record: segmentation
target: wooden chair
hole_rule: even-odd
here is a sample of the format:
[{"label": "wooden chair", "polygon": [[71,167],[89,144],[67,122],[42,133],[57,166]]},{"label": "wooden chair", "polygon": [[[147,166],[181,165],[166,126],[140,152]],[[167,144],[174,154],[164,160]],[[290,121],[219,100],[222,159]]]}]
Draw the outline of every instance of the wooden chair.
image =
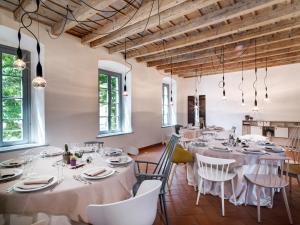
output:
[{"label": "wooden chair", "polygon": [[[261,188],[269,188],[271,195],[271,201],[273,201],[273,196],[275,189],[281,189],[283,196],[288,216],[290,224],[293,223],[289,206],[286,193],[285,187],[289,185],[287,179],[288,175],[289,161],[290,158],[283,156],[262,156],[259,160],[259,164],[256,173],[254,174],[245,175],[246,180],[256,186],[257,206],[258,222],[261,222],[260,201]],[[279,176],[278,171],[278,167],[283,168],[285,162],[287,166],[286,175],[284,179],[283,175],[283,171],[282,169]],[[248,186],[247,184],[246,199],[247,199],[248,190]]]},{"label": "wooden chair", "polygon": [[[288,172],[289,178],[289,184],[290,192],[292,189],[292,178],[294,178],[297,180],[299,187],[300,185],[300,127],[294,127],[292,131],[289,139],[287,144],[286,153],[291,159],[289,165],[289,174]],[[284,174],[286,174],[287,167],[286,162],[283,169]]]},{"label": "wooden chair", "polygon": [[[168,221],[166,205],[165,198],[165,189],[170,173],[172,165],[172,160],[173,156],[177,143],[179,139],[179,135],[173,134],[164,151],[159,161],[158,162],[142,161],[139,160],[135,161],[135,166],[137,182],[134,186],[133,191],[135,195],[141,183],[145,180],[161,180],[162,182],[161,190],[159,196],[161,209],[164,219],[164,224],[168,225]],[[151,172],[151,167],[154,167]]]},{"label": "wooden chair", "polygon": [[122,201],[108,204],[100,205],[89,205],[87,208],[87,213],[88,219],[90,224],[97,225],[153,225],[157,212],[157,202],[162,182],[158,180],[146,180],[148,181],[143,181],[135,197]]},{"label": "wooden chair", "polygon": [[84,146],[97,146],[97,147],[99,150],[102,146],[103,148],[104,142],[103,141],[86,141],[85,143],[84,141]]},{"label": "wooden chair", "polygon": [[230,172],[230,165],[236,162],[234,159],[225,159],[209,157],[198,154],[196,154],[198,167],[198,173],[199,179],[198,188],[198,193],[196,203],[197,206],[199,204],[200,194],[202,190],[202,186],[204,185],[204,180],[206,180],[214,182],[220,182],[221,184],[221,188],[222,210],[222,216],[225,216],[224,197],[224,183],[227,181],[231,181],[232,190],[234,198],[235,203],[236,205],[236,199],[234,187],[234,182],[233,180],[236,175],[236,173]]}]

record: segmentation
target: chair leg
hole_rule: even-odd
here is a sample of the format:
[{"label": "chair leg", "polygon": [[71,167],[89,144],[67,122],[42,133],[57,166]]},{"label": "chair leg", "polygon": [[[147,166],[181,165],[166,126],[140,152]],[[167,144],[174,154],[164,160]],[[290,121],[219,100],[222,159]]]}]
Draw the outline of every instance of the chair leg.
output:
[{"label": "chair leg", "polygon": [[287,197],[285,188],[283,186],[282,191],[282,192],[286,208],[290,224],[293,224],[293,222],[289,206]]},{"label": "chair leg", "polygon": [[164,222],[165,225],[169,225],[168,220],[166,205],[165,198],[164,194],[161,194],[160,197],[160,202],[163,216]]},{"label": "chair leg", "polygon": [[273,200],[274,192],[274,188],[271,188],[270,193],[271,201],[271,205],[273,208]]},{"label": "chair leg", "polygon": [[176,172],[177,166],[177,164],[173,164],[171,170],[171,175],[168,180],[168,183],[169,191],[172,184],[174,176]]},{"label": "chair leg", "polygon": [[247,200],[249,188],[249,183],[247,180],[246,187],[245,200],[245,207],[247,204]]},{"label": "chair leg", "polygon": [[224,199],[224,182],[221,182],[221,190],[222,204],[222,216],[225,216],[225,212]]},{"label": "chair leg", "polygon": [[261,217],[260,204],[260,193],[261,191],[259,186],[257,185],[256,186],[257,203],[257,209],[258,223],[262,222],[261,221]]},{"label": "chair leg", "polygon": [[234,179],[231,180],[232,189],[234,200],[235,207],[237,204],[235,192],[234,183]]},{"label": "chair leg", "polygon": [[200,181],[198,186],[199,188],[198,189],[197,200],[196,201],[196,205],[200,205],[199,204],[200,195],[202,190],[202,186],[203,180],[201,176]]},{"label": "chair leg", "polygon": [[300,186],[300,174],[298,174],[296,178],[299,186]]},{"label": "chair leg", "polygon": [[289,176],[289,192],[292,192],[292,176]]}]

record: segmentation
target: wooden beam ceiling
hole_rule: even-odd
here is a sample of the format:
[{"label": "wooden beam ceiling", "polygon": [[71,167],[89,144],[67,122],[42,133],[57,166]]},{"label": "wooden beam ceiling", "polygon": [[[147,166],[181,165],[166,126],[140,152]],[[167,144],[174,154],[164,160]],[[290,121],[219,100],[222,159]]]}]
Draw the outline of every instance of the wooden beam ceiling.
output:
[{"label": "wooden beam ceiling", "polygon": [[161,52],[165,50],[178,48],[215,39],[221,37],[227,36],[229,35],[238,33],[259,27],[271,24],[287,19],[295,17],[300,16],[300,1],[297,1],[292,4],[287,5],[283,5],[273,10],[272,9],[266,10],[258,15],[254,16],[253,15],[246,20],[234,22],[214,29],[195,34],[185,38],[169,41],[165,44],[150,45],[152,47],[145,47],[130,51],[127,55],[129,57],[135,57],[139,56],[148,55],[157,52]]},{"label": "wooden beam ceiling", "polygon": [[[130,41],[126,46],[128,50],[142,46],[159,40],[168,38],[173,36],[178,35],[194,30],[204,28],[208,26],[223,22],[224,21],[262,9],[285,1],[286,0],[268,0],[254,1],[242,0],[236,4],[228,6],[212,12],[203,16],[192,19],[191,20],[187,20],[179,24],[162,30],[153,34]],[[112,47],[108,49],[110,53],[124,51],[125,45],[124,43]]]},{"label": "wooden beam ceiling", "polygon": [[[68,30],[76,26],[78,24],[75,20],[80,21],[84,21],[96,14],[96,11],[90,7],[95,8],[99,10],[102,10],[106,8],[110,5],[117,1],[118,0],[100,0],[102,1],[96,0],[87,0],[85,5],[84,3],[73,12],[73,16],[70,15],[68,16],[74,20],[66,20],[65,18],[60,19],[57,23],[56,23],[52,26],[51,33],[54,35],[59,35],[59,34]],[[90,5],[92,7],[87,6],[86,4]]]},{"label": "wooden beam ceiling", "polygon": [[[106,47],[111,54],[119,52],[124,53],[126,37],[127,58],[134,58],[139,62],[145,62],[147,66],[162,70],[166,73],[172,72],[185,77],[195,76],[195,70],[202,68],[202,74],[207,75],[219,73],[222,66],[220,62],[222,48],[224,48],[225,60],[225,72],[237,71],[241,70],[241,60],[244,60],[244,69],[253,69],[255,54],[255,41],[257,47],[256,58],[258,67],[263,67],[265,58],[268,58],[268,67],[300,62],[300,0],[288,0],[101,0],[86,0],[85,2],[95,8],[89,7],[79,0],[43,0],[38,15],[31,15],[32,18],[50,26],[53,34],[57,35],[64,32],[80,37],[83,44],[88,44],[94,48],[101,46]],[[22,8],[27,11],[33,11],[37,5],[34,0],[21,0],[22,7],[18,5],[17,0],[9,0],[17,3],[11,4],[5,1],[0,1],[0,6],[14,12],[15,19],[19,21],[24,12]],[[84,22],[78,23],[73,20],[65,20],[66,6],[70,9],[68,18],[72,18],[71,12],[77,20]],[[242,47],[241,51],[236,47]],[[159,27],[159,17],[161,22]]]},{"label": "wooden beam ceiling", "polygon": [[146,24],[150,28],[158,25],[159,18],[162,24],[172,20],[185,15],[194,11],[199,8],[206,7],[217,2],[219,0],[189,0],[173,7],[167,9],[161,12],[160,15],[156,13],[156,14],[152,16],[148,19],[148,18],[139,22],[123,28],[117,31],[114,31],[107,35],[96,40],[90,43],[91,47],[96,47],[122,39],[129,36],[143,31]]}]

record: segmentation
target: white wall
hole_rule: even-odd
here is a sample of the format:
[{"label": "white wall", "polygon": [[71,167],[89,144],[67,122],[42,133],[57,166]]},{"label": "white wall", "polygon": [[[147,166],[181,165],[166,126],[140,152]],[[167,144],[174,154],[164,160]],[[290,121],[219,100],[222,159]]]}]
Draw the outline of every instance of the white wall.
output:
[{"label": "white wall", "polygon": [[[258,69],[258,83],[257,81],[259,111],[255,114],[252,110],[254,103],[254,90],[252,85],[255,79],[254,70],[244,71],[244,89],[246,106],[241,106],[241,92],[238,87],[241,81],[241,72],[237,72],[225,74],[227,102],[222,100],[222,89],[218,87],[218,83],[223,79],[221,74],[203,77],[200,86],[200,93],[206,95],[206,113],[207,125],[219,125],[228,129],[233,126],[237,126],[237,131],[241,134],[242,122],[246,114],[250,115],[259,120],[286,121],[300,121],[300,64],[293,64],[284,66],[268,68],[268,77],[267,81],[270,101],[267,103],[263,101],[265,93],[264,84],[265,69]],[[194,95],[195,85],[195,78],[187,78],[182,81],[183,92],[181,92],[183,100],[183,107],[187,108],[187,95]],[[184,123],[187,123],[187,111],[184,111]]]},{"label": "white wall", "polygon": [[[59,39],[54,40],[48,37],[45,27],[41,27],[40,36],[45,48],[45,65],[44,72],[47,83],[45,91],[46,135],[46,142],[52,145],[62,146],[64,143],[79,142],[96,139],[98,128],[98,113],[97,82],[98,60],[112,60],[124,64],[124,60],[120,54],[116,54],[112,55],[108,54],[106,49],[102,48],[93,49],[87,46],[82,45],[79,38],[66,34],[62,35]],[[117,146],[121,146],[132,145],[138,147],[146,146],[160,142],[162,138],[163,133],[170,132],[171,128],[161,128],[161,90],[162,80],[164,76],[155,70],[133,60],[129,61],[133,65],[132,76],[132,121],[133,133],[124,135],[106,138],[102,138],[106,145]],[[18,29],[18,24],[13,19],[12,13],[0,9],[0,23],[14,29]],[[33,30],[36,31],[36,24],[33,24]],[[179,99],[177,104],[181,104]]]}]

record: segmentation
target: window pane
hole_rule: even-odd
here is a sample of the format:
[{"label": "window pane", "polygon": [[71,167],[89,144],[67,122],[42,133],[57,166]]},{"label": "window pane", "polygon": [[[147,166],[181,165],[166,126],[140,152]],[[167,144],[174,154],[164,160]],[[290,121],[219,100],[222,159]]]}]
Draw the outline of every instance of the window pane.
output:
[{"label": "window pane", "polygon": [[108,117],[100,117],[100,131],[108,131],[109,127],[108,129]]},{"label": "window pane", "polygon": [[101,73],[99,77],[99,84],[100,90],[102,88],[106,88],[107,90],[108,84],[108,76],[106,75]]},{"label": "window pane", "polygon": [[22,120],[4,120],[3,123],[3,142],[18,141],[22,140],[23,139],[23,135],[22,131],[23,129],[23,125]]},{"label": "window pane", "polygon": [[111,104],[111,116],[115,117],[120,115],[118,114],[120,113],[119,110],[119,104]]},{"label": "window pane", "polygon": [[3,97],[17,97],[21,98],[22,96],[22,79],[21,77],[17,77],[3,76],[2,79],[2,93]]},{"label": "window pane", "polygon": [[108,105],[106,104],[100,104],[100,116],[104,116],[107,117],[108,115]]},{"label": "window pane", "polygon": [[107,103],[108,101],[108,89],[101,88],[100,90],[99,97],[99,101],[102,103]]},{"label": "window pane", "polygon": [[112,91],[111,94],[111,100],[112,104],[119,103],[119,91]]},{"label": "window pane", "polygon": [[18,70],[13,67],[13,64],[16,59],[16,56],[11,54],[3,53],[2,54],[2,75],[5,76],[22,76],[22,71]]},{"label": "window pane", "polygon": [[3,119],[22,119],[22,99],[3,99],[2,104],[3,115]]},{"label": "window pane", "polygon": [[119,131],[120,130],[120,126],[119,128],[120,124],[120,118],[118,117],[111,117],[111,130],[114,131]]},{"label": "window pane", "polygon": [[114,76],[111,76],[111,87],[112,91],[117,92],[119,89],[119,81],[118,77]]}]

